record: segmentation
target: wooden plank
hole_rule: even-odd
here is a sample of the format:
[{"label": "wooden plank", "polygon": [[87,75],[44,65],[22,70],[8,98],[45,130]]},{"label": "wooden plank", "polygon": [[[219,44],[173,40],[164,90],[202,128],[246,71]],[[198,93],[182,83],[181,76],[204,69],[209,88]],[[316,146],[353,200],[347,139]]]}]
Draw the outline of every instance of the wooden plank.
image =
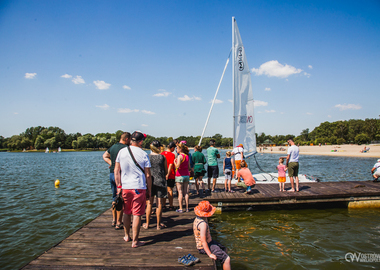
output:
[{"label": "wooden plank", "polygon": [[[196,248],[192,225],[195,215],[193,211],[186,213],[178,213],[174,211],[168,211],[163,213],[163,220],[167,227],[161,230],[156,230],[156,219],[154,214],[150,222],[152,226],[147,230],[141,228],[140,233],[140,240],[146,243],[144,246],[137,248],[132,248],[130,243],[123,240],[124,234],[124,230],[116,230],[110,226],[112,218],[111,210],[107,210],[97,218],[80,229],[44,253],[24,267],[22,269],[96,269],[189,269],[178,263],[178,258],[190,253],[200,258],[201,262],[195,265],[193,269],[203,269],[207,270],[216,269],[215,262],[206,255],[200,255]],[[193,208],[200,202],[200,197],[195,197],[190,200],[190,207]]]}]

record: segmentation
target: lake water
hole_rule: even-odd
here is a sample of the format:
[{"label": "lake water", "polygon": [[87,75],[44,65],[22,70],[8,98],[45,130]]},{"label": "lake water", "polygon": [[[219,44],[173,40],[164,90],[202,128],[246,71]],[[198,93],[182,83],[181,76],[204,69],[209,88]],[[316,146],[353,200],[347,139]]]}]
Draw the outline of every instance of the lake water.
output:
[{"label": "lake water", "polygon": [[[111,192],[108,179],[109,175],[108,165],[102,159],[103,152],[63,152],[54,154],[36,153],[3,153],[0,157],[0,269],[18,269],[108,209],[111,202]],[[352,211],[345,209],[335,209],[317,210],[310,210],[274,211],[245,211],[229,212],[216,216],[211,221],[213,235],[230,249],[233,269],[250,269],[254,267],[260,269],[312,269],[331,268],[352,269],[360,267],[379,268],[380,263],[346,263],[345,253],[380,253],[379,245],[380,212],[376,210]],[[377,159],[371,158],[349,158],[314,156],[300,156],[300,173],[317,177],[325,181],[371,180],[370,170]],[[277,164],[280,155],[272,154],[258,154],[257,159],[261,167],[266,171],[273,172]],[[251,157],[249,164],[254,173],[259,172],[254,161]],[[54,183],[57,178],[61,181],[60,188],[56,189]],[[222,158],[226,151],[221,151]]]}]

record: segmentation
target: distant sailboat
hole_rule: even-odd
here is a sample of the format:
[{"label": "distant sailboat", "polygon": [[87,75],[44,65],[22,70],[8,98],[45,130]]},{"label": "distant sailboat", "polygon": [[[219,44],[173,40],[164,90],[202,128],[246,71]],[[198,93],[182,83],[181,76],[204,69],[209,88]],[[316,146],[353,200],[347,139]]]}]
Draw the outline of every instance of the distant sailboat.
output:
[{"label": "distant sailboat", "polygon": [[61,147],[58,147],[58,153],[62,152],[61,151]]},{"label": "distant sailboat", "polygon": [[49,153],[49,149],[48,147],[45,149],[45,153]]}]

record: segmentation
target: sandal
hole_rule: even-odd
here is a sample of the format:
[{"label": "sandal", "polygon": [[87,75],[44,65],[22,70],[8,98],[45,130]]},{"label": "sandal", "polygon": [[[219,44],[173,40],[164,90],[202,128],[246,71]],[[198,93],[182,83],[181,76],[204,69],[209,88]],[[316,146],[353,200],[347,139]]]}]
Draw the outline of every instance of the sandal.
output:
[{"label": "sandal", "polygon": [[112,221],[112,222],[111,226],[114,227],[116,226],[116,221]]},{"label": "sandal", "polygon": [[186,258],[187,255],[186,255],[182,257],[180,257],[178,258],[178,262],[186,266],[190,266],[196,263],[193,262],[195,261],[192,261]]},{"label": "sandal", "polygon": [[123,225],[124,224],[116,224],[115,226],[115,230],[120,230],[124,228]]},{"label": "sandal", "polygon": [[185,258],[194,262],[195,263],[200,263],[201,262],[199,258],[196,257],[189,253],[189,254],[185,256]]}]

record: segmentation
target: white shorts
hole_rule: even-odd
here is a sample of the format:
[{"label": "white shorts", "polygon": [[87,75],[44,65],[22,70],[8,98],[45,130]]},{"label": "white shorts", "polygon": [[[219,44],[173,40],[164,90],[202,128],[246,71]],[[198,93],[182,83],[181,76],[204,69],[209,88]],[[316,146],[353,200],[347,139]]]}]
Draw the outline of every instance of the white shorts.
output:
[{"label": "white shorts", "polygon": [[227,180],[231,180],[232,178],[232,171],[229,169],[225,169],[224,172],[226,181]]},{"label": "white shorts", "polygon": [[378,170],[374,172],[373,176],[375,176],[380,177],[380,171]]}]

